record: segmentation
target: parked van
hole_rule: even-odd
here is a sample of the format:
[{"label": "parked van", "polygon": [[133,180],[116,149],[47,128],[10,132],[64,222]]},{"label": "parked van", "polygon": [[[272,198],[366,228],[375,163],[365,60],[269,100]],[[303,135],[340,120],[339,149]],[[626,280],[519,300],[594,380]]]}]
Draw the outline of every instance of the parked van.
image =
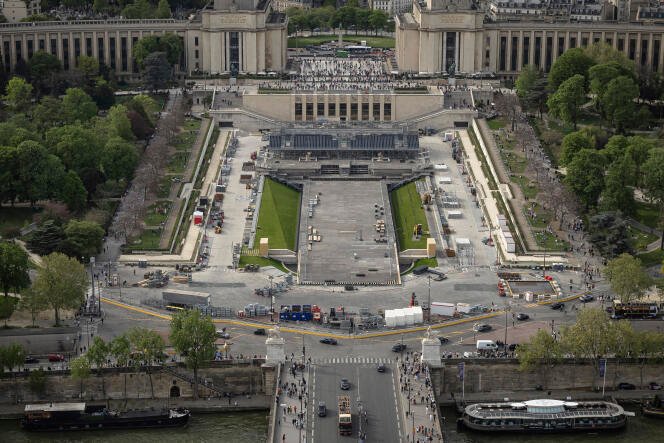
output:
[{"label": "parked van", "polygon": [[477,340],[476,344],[476,348],[478,352],[486,351],[490,352],[491,351],[496,351],[498,348],[497,344],[494,341],[490,340]]}]

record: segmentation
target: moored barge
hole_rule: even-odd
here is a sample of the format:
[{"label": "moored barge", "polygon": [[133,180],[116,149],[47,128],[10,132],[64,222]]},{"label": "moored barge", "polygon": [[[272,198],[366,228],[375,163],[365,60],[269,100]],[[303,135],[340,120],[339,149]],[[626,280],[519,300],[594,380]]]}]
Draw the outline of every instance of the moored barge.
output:
[{"label": "moored barge", "polygon": [[623,428],[626,424],[626,415],[624,410],[620,405],[604,401],[591,401],[573,402],[548,399],[539,399],[522,402],[480,403],[470,405],[465,408],[459,423],[464,427],[477,431],[498,432],[556,433],[565,432],[596,432],[604,430],[613,430]]},{"label": "moored barge", "polygon": [[191,413],[186,409],[155,409],[133,410],[122,412],[108,409],[103,406],[92,406],[82,402],[75,403],[54,403],[26,405],[21,425],[25,429],[31,431],[66,431],[89,430],[147,428],[181,427],[186,425]]},{"label": "moored barge", "polygon": [[648,403],[642,407],[642,412],[644,416],[655,418],[664,419],[664,404],[658,394],[656,395],[653,400]]}]

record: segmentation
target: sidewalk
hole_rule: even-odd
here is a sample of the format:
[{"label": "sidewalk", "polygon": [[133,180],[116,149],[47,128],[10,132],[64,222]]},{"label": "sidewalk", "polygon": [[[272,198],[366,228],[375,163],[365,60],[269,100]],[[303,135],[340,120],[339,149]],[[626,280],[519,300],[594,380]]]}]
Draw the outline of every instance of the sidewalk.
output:
[{"label": "sidewalk", "polygon": [[397,368],[399,376],[402,412],[401,410],[404,433],[408,442],[422,443],[429,442],[442,442],[439,411],[437,410],[435,398],[432,389],[427,367],[419,362],[419,353],[407,352],[398,363]]},{"label": "sidewalk", "polygon": [[299,442],[303,442],[307,440],[306,432],[307,424],[307,419],[306,414],[308,402],[308,370],[300,371],[293,371],[291,361],[287,361],[283,367],[278,406],[276,410],[275,443],[282,442],[292,443]]}]

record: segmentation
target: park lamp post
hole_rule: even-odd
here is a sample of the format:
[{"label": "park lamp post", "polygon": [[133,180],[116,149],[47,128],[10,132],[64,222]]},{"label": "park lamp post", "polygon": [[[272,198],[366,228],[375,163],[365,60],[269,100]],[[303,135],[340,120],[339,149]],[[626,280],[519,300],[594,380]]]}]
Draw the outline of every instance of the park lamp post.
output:
[{"label": "park lamp post", "polygon": [[273,287],[273,276],[269,275],[270,287],[269,295],[270,299],[270,320],[272,324],[274,322],[273,315],[274,314],[273,309],[274,302]]}]

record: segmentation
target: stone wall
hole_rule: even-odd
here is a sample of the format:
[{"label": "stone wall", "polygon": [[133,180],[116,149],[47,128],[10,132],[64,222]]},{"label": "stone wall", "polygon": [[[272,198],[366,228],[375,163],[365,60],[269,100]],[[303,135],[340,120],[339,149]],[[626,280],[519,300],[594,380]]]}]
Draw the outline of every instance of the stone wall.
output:
[{"label": "stone wall", "polygon": [[[24,403],[41,400],[52,400],[63,401],[82,398],[87,400],[151,398],[150,377],[144,372],[137,372],[129,370],[107,369],[102,371],[103,376],[98,375],[96,370],[92,371],[89,378],[82,381],[72,379],[67,370],[47,373],[46,391],[40,396],[30,391],[27,374],[20,374],[14,379],[6,377],[0,380],[0,403],[15,403],[17,399]],[[272,394],[274,382],[274,368],[267,365],[263,368],[258,364],[211,367],[199,370],[199,377],[221,391],[236,394]],[[172,387],[176,386],[180,397],[193,397],[193,384],[155,366],[151,375],[155,398],[167,398],[171,396]],[[198,387],[200,396],[219,395],[202,385]],[[184,367],[170,367],[182,375],[190,376],[194,375]]]},{"label": "stone wall", "polygon": [[[501,360],[465,359],[445,359],[443,368],[432,368],[432,379],[437,395],[462,392],[462,384],[458,376],[458,363],[465,362],[465,393],[532,390],[538,385],[542,385],[545,389],[564,390],[589,390],[602,385],[602,380],[599,376],[597,368],[592,365],[590,361],[566,361],[549,368],[544,368],[524,372],[519,370],[518,361],[509,359]],[[611,390],[620,382],[634,383],[637,387],[641,384],[641,366],[636,362],[619,362],[610,359],[607,363],[606,382],[606,389]],[[664,385],[664,364],[652,363],[643,367],[643,383],[647,384],[653,381]]]}]

